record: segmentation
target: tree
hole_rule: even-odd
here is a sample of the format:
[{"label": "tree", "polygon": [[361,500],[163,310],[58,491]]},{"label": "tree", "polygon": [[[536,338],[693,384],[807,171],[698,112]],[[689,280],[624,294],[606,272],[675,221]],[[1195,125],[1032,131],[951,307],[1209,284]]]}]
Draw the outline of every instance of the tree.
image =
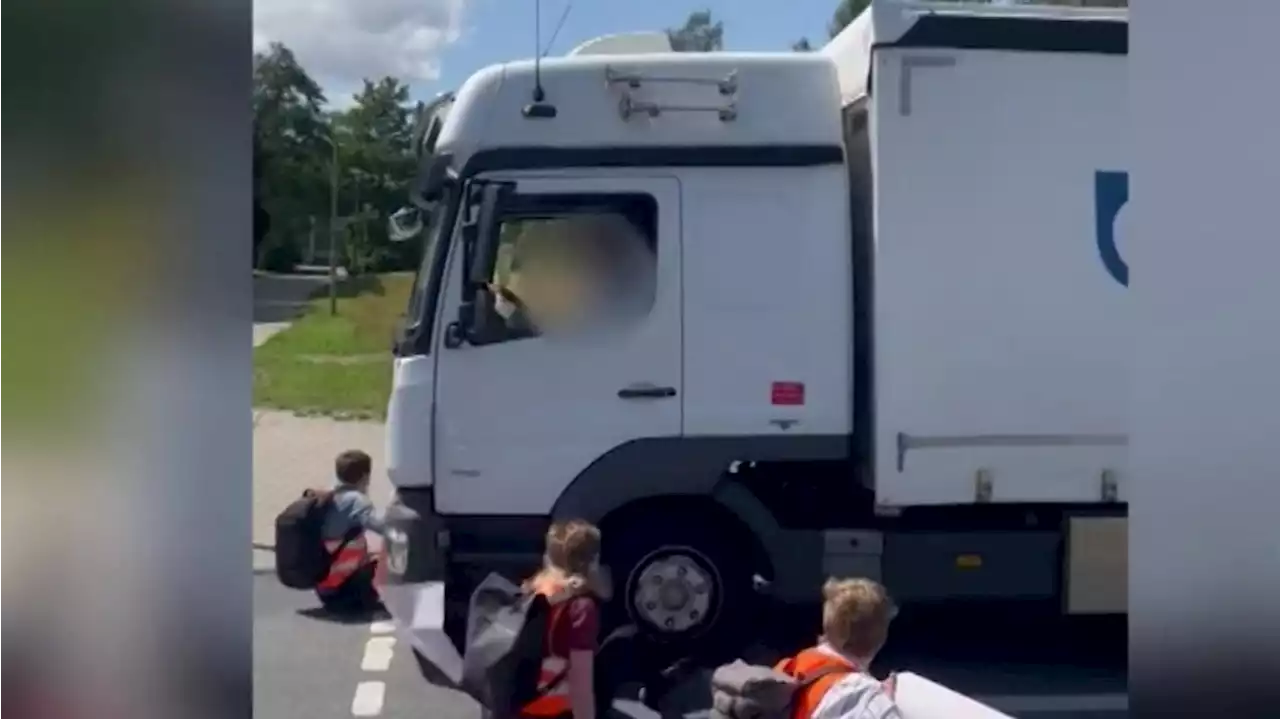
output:
[{"label": "tree", "polygon": [[829,36],[833,38],[840,33],[843,29],[863,12],[870,4],[872,0],[841,0],[834,13],[828,27]]},{"label": "tree", "polygon": [[253,65],[254,144],[257,151],[260,201],[265,231],[254,264],[276,270],[288,270],[300,259],[302,238],[311,230],[310,217],[326,215],[328,148],[325,139],[330,133],[322,107],[326,101],[323,91],[299,64],[291,51],[281,43],[273,43],[266,51],[255,55]]},{"label": "tree", "polygon": [[263,204],[262,176],[265,158],[262,152],[259,140],[255,133],[252,144],[252,163],[253,227],[253,257],[256,263],[263,242],[270,228],[270,217]]},{"label": "tree", "polygon": [[723,50],[723,25],[720,21],[713,22],[710,10],[703,10],[690,13],[683,27],[667,29],[667,34],[673,49],[679,52],[707,52]]},{"label": "tree", "polygon": [[799,52],[808,52],[814,49],[807,37],[802,37],[792,45],[792,50]]},{"label": "tree", "polygon": [[366,79],[351,108],[332,119],[340,141],[340,165],[343,169],[341,205],[352,220],[348,228],[345,254],[349,268],[356,274],[372,270],[397,269],[413,266],[417,247],[413,242],[397,245],[390,242],[385,225],[375,220],[388,216],[403,204],[406,185],[412,180],[416,166],[412,148],[414,131],[413,112],[408,86],[391,77],[384,77],[376,82]]}]

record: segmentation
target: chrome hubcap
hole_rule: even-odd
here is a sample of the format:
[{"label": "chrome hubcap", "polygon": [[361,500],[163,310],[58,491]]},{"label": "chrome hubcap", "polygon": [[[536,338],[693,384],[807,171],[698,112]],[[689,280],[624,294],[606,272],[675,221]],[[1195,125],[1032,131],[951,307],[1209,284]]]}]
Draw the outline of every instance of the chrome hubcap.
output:
[{"label": "chrome hubcap", "polygon": [[675,633],[687,631],[706,621],[712,605],[714,578],[689,554],[672,553],[642,566],[633,584],[632,601],[637,617],[663,632]]}]

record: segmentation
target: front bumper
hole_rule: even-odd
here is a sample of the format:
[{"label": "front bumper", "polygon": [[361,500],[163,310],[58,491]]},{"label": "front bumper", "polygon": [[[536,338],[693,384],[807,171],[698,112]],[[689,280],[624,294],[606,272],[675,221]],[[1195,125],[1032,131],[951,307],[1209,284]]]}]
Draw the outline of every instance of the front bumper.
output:
[{"label": "front bumper", "polygon": [[[496,572],[515,582],[537,569],[541,555],[541,545],[547,526],[546,517],[476,516],[442,516],[436,512],[433,487],[400,489],[385,512],[387,534],[377,584],[378,591],[399,632],[424,660],[448,676],[457,652],[450,636],[459,640],[471,591],[489,572]],[[439,683],[424,670],[423,675],[433,683]]]},{"label": "front bumper", "polygon": [[398,635],[408,643],[428,666],[421,666],[423,676],[432,683],[456,688],[461,678],[461,658],[445,630],[447,610],[445,572],[447,549],[447,534],[433,508],[432,490],[424,488],[403,496],[399,493],[385,511],[387,530],[376,586],[384,605],[391,617]]}]

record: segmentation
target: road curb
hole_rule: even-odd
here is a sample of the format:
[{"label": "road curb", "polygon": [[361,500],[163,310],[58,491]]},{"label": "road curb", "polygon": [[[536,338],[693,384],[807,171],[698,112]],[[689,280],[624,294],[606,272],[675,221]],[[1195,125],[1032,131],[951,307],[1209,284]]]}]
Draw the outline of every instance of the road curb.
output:
[{"label": "road curb", "polygon": [[[259,567],[256,562],[256,556],[253,567],[253,574],[255,576],[275,573],[275,566],[271,566]],[[274,552],[274,546],[269,544],[257,542],[252,542],[252,548],[253,552]]]}]

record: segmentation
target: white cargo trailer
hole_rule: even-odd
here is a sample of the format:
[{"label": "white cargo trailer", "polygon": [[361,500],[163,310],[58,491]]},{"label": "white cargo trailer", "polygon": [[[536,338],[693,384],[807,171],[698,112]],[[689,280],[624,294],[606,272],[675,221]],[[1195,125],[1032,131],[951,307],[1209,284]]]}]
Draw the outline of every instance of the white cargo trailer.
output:
[{"label": "white cargo trailer", "polygon": [[423,170],[412,197],[425,218],[424,260],[397,355],[387,431],[390,480],[396,485],[388,596],[407,584],[444,580],[450,605],[458,608],[474,582],[488,570],[519,574],[537,565],[542,533],[551,519],[581,517],[600,523],[616,588],[615,612],[675,641],[741,636],[756,574],[769,579],[778,600],[811,602],[828,574],[881,577],[900,601],[1011,600],[1057,605],[1069,613],[1125,611],[1127,273],[1114,228],[1127,196],[1126,17],[1116,12],[877,2],[820,53],[597,53],[488,67],[475,75],[423,125]]}]

